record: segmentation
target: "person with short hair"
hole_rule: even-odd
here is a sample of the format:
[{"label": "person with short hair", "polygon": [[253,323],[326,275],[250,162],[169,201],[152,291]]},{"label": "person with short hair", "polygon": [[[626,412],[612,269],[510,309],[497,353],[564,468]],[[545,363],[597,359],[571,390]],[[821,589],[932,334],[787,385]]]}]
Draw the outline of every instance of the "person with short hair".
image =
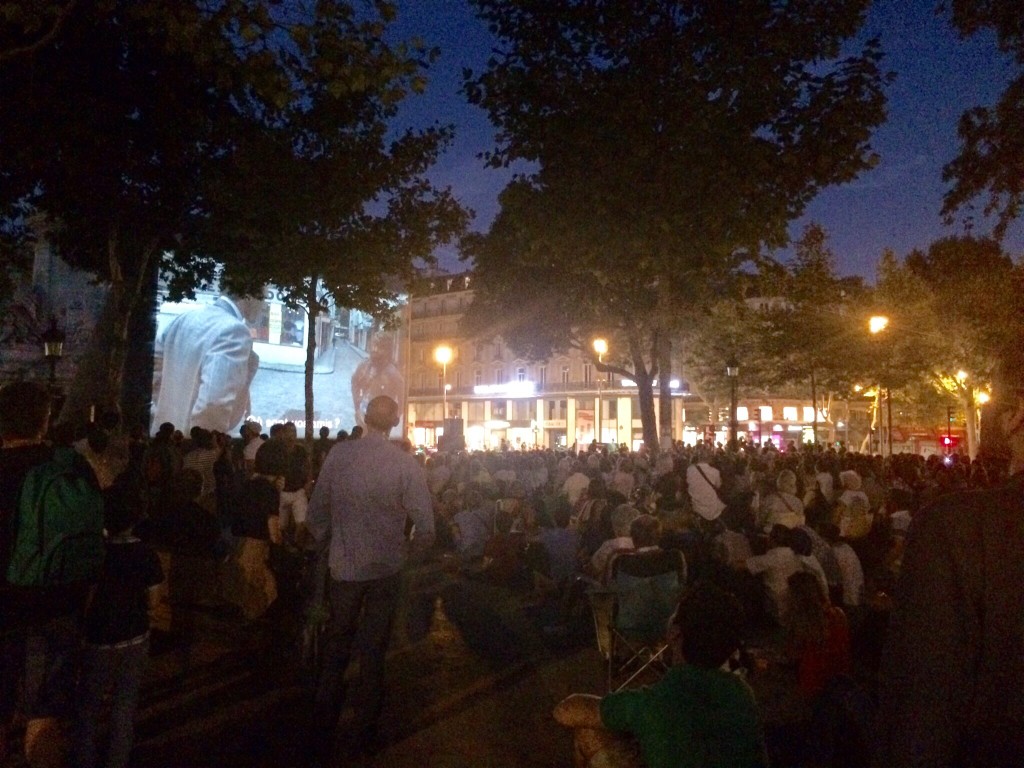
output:
[{"label": "person with short hair", "polygon": [[[18,700],[18,682],[21,677],[21,708],[27,720],[24,741],[25,756],[32,766],[60,766],[66,744],[63,725],[71,713],[76,671],[75,661],[81,640],[80,618],[94,581],[28,586],[11,584],[9,570],[17,542],[19,500],[24,482],[33,469],[56,460],[59,450],[69,473],[95,494],[89,501],[91,518],[83,525],[101,542],[103,524],[100,503],[93,504],[100,492],[96,476],[86,459],[69,448],[55,449],[43,441],[49,425],[51,398],[45,386],[32,382],[15,382],[0,388],[0,611],[0,726],[4,743]],[[98,572],[102,562],[102,550],[99,546],[94,559],[76,561],[74,570]]]},{"label": "person with short hair", "polygon": [[795,528],[805,524],[804,504],[797,494],[797,480],[796,475],[792,470],[784,469],[778,475],[776,479],[776,490],[764,498],[761,507],[758,527],[767,533],[776,524],[783,525],[788,528]]},{"label": "person with short hair", "polygon": [[708,582],[702,582],[685,591],[667,627],[673,665],[658,682],[645,688],[619,691],[600,697],[576,693],[559,702],[553,713],[558,723],[577,729],[575,741],[577,764],[586,765],[604,750],[623,754],[621,733],[636,738],[645,768],[674,768],[696,766],[767,766],[767,756],[763,733],[753,692],[740,677],[721,668],[741,644],[742,610],[735,597]]},{"label": "person with short hair", "polygon": [[610,519],[615,536],[604,541],[591,558],[589,563],[590,575],[604,584],[607,580],[607,567],[613,556],[620,552],[633,550],[636,546],[630,534],[631,526],[640,515],[639,511],[633,506],[629,504],[620,504],[611,512]]},{"label": "person with short hair", "polygon": [[[400,423],[400,410],[396,400],[383,394],[370,400],[365,415],[366,434],[360,439],[339,444],[328,455],[309,503],[307,526],[314,541],[328,546],[330,615],[312,709],[310,741],[313,761],[331,762],[335,734],[345,697],[345,675],[356,634],[360,635],[360,679],[357,694],[351,698],[355,707],[354,733],[348,741],[350,753],[371,752],[378,746],[377,724],[384,705],[385,658],[400,592],[401,572],[409,555],[425,554],[434,541],[433,507],[424,471],[413,457],[388,440],[389,432]],[[406,536],[407,520],[412,522],[411,541]]]},{"label": "person with short hair", "polygon": [[[156,605],[156,589],[165,579],[156,551],[133,535],[133,528],[141,516],[143,499],[125,485],[116,484],[105,497],[106,554],[103,571],[85,616],[85,642],[81,675],[78,687],[74,758],[75,768],[94,768],[98,763],[110,768],[123,768],[128,764],[134,738],[134,721],[140,686],[148,662],[149,646],[149,610]],[[99,744],[99,723],[108,689],[110,693],[109,733],[105,748]]]}]

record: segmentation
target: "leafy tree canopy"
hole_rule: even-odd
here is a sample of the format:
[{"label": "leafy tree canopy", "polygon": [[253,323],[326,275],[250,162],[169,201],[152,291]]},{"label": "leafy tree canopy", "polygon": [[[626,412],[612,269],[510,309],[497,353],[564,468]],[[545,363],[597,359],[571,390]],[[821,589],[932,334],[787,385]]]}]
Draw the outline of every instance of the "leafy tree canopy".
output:
[{"label": "leafy tree canopy", "polygon": [[966,38],[986,29],[995,32],[999,49],[1013,57],[1018,72],[993,107],[976,106],[965,111],[960,120],[958,131],[961,142],[959,155],[944,168],[943,179],[953,183],[944,200],[943,212],[949,222],[962,210],[970,222],[973,200],[984,199],[982,210],[985,215],[995,215],[994,237],[1001,239],[1012,221],[1019,218],[1024,197],[1024,133],[1019,129],[1024,122],[1024,17],[1018,0],[952,0],[948,3],[954,27]]},{"label": "leafy tree canopy", "polygon": [[[876,160],[869,143],[871,130],[884,119],[884,82],[877,42],[871,41],[848,57],[840,51],[862,25],[866,1],[780,3],[752,0],[725,5],[709,0],[678,3],[561,0],[543,3],[472,0],[500,42],[484,73],[465,73],[468,100],[485,108],[498,128],[498,145],[487,159],[496,166],[526,160],[536,164],[536,172],[517,178],[502,199],[502,210],[488,238],[469,252],[476,258],[479,293],[493,295],[482,303],[509,328],[517,317],[527,318],[533,340],[587,336],[606,324],[622,331],[637,372],[668,366],[665,341],[682,318],[729,287],[734,269],[764,247],[784,244],[788,225],[822,187],[850,180]],[[509,293],[508,287],[525,281],[537,291]],[[638,381],[643,411],[643,375]]]},{"label": "leafy tree canopy", "polygon": [[[267,3],[241,0],[138,3],[125,0],[62,4],[68,14],[58,33],[28,54],[0,60],[0,75],[5,85],[5,109],[0,112],[0,232],[10,253],[35,235],[25,213],[43,210],[51,225],[48,235],[65,259],[112,285],[113,317],[110,344],[123,350],[123,330],[140,297],[152,288],[156,260],[177,296],[215,277],[215,264],[225,264],[227,280],[248,289],[267,279],[298,287],[317,272],[309,264],[338,264],[331,287],[340,301],[372,310],[386,293],[381,273],[400,273],[414,255],[429,258],[433,244],[458,228],[465,218],[446,191],[433,189],[423,174],[451,136],[449,127],[392,135],[389,123],[401,98],[423,88],[426,68],[437,53],[418,44],[385,43],[385,32],[396,11],[392,2]],[[106,370],[120,371],[116,353]]]}]

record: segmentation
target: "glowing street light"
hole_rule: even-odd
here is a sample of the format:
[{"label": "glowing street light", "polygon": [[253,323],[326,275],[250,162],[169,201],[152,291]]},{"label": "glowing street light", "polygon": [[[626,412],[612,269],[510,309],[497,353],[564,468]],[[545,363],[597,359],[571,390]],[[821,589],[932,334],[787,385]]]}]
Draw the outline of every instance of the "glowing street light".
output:
[{"label": "glowing street light", "polygon": [[442,383],[443,405],[443,420],[447,420],[448,416],[447,403],[447,394],[448,388],[446,380],[446,373],[447,365],[453,360],[453,352],[452,348],[446,345],[440,345],[434,349],[434,361],[442,365]]},{"label": "glowing street light", "polygon": [[869,330],[871,334],[876,334],[886,329],[889,324],[889,318],[885,316],[872,316],[869,320]]},{"label": "glowing street light", "polygon": [[976,400],[979,405],[983,405],[988,403],[990,401],[991,397],[989,393],[982,391],[977,394]]},{"label": "glowing street light", "polygon": [[[595,412],[596,425],[595,426],[595,436],[598,443],[601,443],[602,402],[602,388],[601,371],[598,370],[597,382],[598,386],[598,393]],[[594,351],[598,356],[598,360],[599,364],[603,364],[603,357],[608,351],[608,342],[603,338],[595,338],[592,343]]]}]

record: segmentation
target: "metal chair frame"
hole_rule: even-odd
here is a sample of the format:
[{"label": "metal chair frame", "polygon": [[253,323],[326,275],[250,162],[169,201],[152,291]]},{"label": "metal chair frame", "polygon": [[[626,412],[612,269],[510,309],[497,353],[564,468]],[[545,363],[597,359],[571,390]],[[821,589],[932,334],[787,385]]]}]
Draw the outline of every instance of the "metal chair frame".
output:
[{"label": "metal chair frame", "polygon": [[[647,550],[623,552],[615,555],[609,565],[609,581],[607,587],[591,589],[588,594],[594,618],[598,647],[606,662],[606,682],[609,691],[620,690],[628,686],[649,670],[656,669],[663,673],[669,665],[666,635],[667,623],[686,581],[687,569],[685,558],[679,550]],[[636,623],[638,608],[642,612],[640,624]],[[624,676],[624,680],[616,685],[616,679]]]}]

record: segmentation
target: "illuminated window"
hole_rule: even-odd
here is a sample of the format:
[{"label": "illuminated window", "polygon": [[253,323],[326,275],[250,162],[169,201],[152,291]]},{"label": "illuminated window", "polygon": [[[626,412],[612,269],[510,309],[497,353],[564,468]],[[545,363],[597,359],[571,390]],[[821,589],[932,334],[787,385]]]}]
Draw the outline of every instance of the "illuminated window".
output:
[{"label": "illuminated window", "polygon": [[763,421],[771,421],[773,418],[773,411],[771,405],[767,406],[760,406],[759,410],[760,414],[760,419]]},{"label": "illuminated window", "polygon": [[803,420],[806,422],[813,422],[815,417],[814,408],[811,406],[803,406]]},{"label": "illuminated window", "polygon": [[745,421],[749,419],[749,415],[748,408],[744,406],[737,406],[737,414],[736,418],[740,421]]},{"label": "illuminated window", "polygon": [[793,406],[788,406],[783,408],[783,419],[789,421],[798,421],[798,411],[797,407]]}]

